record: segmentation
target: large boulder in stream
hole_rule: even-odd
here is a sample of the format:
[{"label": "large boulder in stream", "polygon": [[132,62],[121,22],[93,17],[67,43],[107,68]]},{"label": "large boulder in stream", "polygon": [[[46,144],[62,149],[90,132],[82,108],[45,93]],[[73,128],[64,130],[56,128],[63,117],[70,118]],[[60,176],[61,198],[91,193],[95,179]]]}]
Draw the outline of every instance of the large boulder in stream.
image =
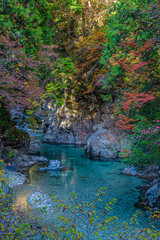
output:
[{"label": "large boulder in stream", "polygon": [[86,151],[92,156],[100,157],[105,158],[114,158],[118,157],[119,148],[117,139],[116,135],[115,135],[107,130],[100,130],[96,132],[87,140],[86,149]]},{"label": "large boulder in stream", "polygon": [[120,137],[118,133],[116,131],[112,131],[103,129],[100,129],[91,135],[87,141],[86,146],[86,151],[90,156],[108,159],[109,158],[113,158],[124,157],[123,150],[129,147],[129,143],[128,139],[124,135]]}]

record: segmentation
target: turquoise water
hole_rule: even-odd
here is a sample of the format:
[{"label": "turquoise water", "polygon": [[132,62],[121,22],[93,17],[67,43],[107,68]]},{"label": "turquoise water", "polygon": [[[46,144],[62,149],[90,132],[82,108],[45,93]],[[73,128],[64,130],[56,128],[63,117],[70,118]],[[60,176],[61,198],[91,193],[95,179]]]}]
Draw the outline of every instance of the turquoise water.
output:
[{"label": "turquoise water", "polygon": [[[39,165],[33,166],[30,170],[30,181],[16,190],[15,191],[16,196],[15,205],[25,209],[29,211],[29,205],[26,200],[28,195],[36,191],[40,191],[45,194],[51,194],[56,196],[64,202],[70,205],[69,193],[76,193],[78,199],[78,203],[82,204],[86,201],[93,202],[96,198],[96,194],[101,187],[106,187],[106,192],[102,198],[95,204],[97,213],[101,213],[105,210],[106,204],[114,198],[116,199],[116,203],[112,207],[108,213],[107,211],[107,216],[116,216],[118,219],[118,224],[120,228],[120,232],[124,230],[123,222],[128,222],[138,209],[133,206],[138,201],[139,191],[136,187],[145,183],[143,180],[129,176],[121,175],[121,170],[126,166],[122,162],[110,160],[106,161],[92,160],[86,155],[83,147],[77,147],[73,145],[56,145],[45,143],[41,143],[41,155],[49,159],[57,159],[61,161],[64,170],[59,172],[51,172],[41,173],[39,170]],[[149,222],[147,213],[140,211],[143,213],[138,215],[139,225],[135,224],[131,224],[131,232],[136,235],[142,228],[147,226]],[[108,228],[108,232],[98,234],[100,239],[115,239],[117,238],[112,236],[117,232],[117,228],[115,224],[111,224],[112,226]],[[53,212],[49,211],[44,217],[46,222],[53,218],[57,215],[56,210],[53,210]],[[84,223],[77,216],[77,223],[85,228]],[[97,237],[93,235],[88,239],[97,239]],[[97,220],[101,222],[103,215]],[[95,232],[96,226],[95,229],[90,229],[91,232]],[[83,215],[81,219],[86,221]],[[130,239],[125,237],[122,239]]]}]

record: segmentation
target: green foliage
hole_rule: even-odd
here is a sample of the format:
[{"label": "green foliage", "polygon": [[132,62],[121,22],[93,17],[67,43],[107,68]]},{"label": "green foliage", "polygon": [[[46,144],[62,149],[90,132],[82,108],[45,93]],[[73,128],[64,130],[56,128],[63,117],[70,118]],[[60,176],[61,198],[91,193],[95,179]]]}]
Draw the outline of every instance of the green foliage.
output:
[{"label": "green foliage", "polygon": [[[157,70],[158,62],[158,48],[156,47],[152,48],[152,52],[148,51],[143,53],[142,47],[150,38],[152,43],[158,34],[153,26],[157,20],[149,16],[151,11],[155,12],[156,5],[156,1],[152,0],[152,7],[149,3],[151,2],[146,0],[140,1],[127,1],[123,0],[121,1],[117,1],[109,10],[107,18],[107,23],[105,26],[104,34],[106,39],[105,45],[105,50],[104,50],[100,61],[106,71],[103,89],[106,89],[107,93],[109,93],[114,96],[118,96],[119,94],[123,95],[123,88],[125,91],[130,90],[131,86],[127,84],[132,82],[132,88],[133,89],[137,88],[142,89],[142,91],[150,90],[154,83],[156,84],[155,78],[153,78],[153,74],[156,74]],[[150,81],[147,82],[147,78],[144,82],[140,82],[140,75],[137,81],[133,82],[132,76],[128,79],[125,80],[126,74],[126,69],[122,66],[121,62],[125,60],[126,58],[133,63],[138,60],[138,62],[144,61],[150,62],[147,70],[151,69],[151,73],[149,77]],[[131,56],[133,50],[137,51],[137,56],[142,54],[141,58],[136,59],[136,55]],[[152,30],[148,30],[147,22],[150,23]],[[129,39],[133,39],[133,43],[129,42],[128,43]],[[135,49],[134,46],[135,42],[137,44]],[[124,43],[122,46],[122,41]]]},{"label": "green foliage", "polygon": [[15,157],[15,154],[13,150],[11,150],[8,155],[8,159],[9,158]]},{"label": "green foliage", "polygon": [[[159,104],[160,100],[159,77],[159,63],[160,59],[159,52],[158,32],[159,20],[159,9],[157,9],[157,1],[153,0],[150,1],[146,0],[139,1],[135,0],[131,1],[121,0],[123,1],[117,1],[108,9],[106,25],[104,29],[105,43],[100,63],[103,65],[104,74],[102,80],[103,82],[102,89],[106,91],[106,99],[110,98],[113,101],[118,98],[118,103],[121,107],[119,119],[117,126],[127,130],[131,130],[130,134],[132,142],[131,156],[127,160],[138,165],[145,165],[158,163],[158,156],[160,152],[158,138],[159,131],[149,136],[141,133],[146,132],[149,126],[154,130],[155,122],[159,120],[160,105]],[[146,101],[142,104],[138,105],[139,101],[136,98],[137,95],[141,96],[141,101],[146,95]],[[133,94],[131,98],[126,98],[126,94]],[[101,97],[105,102],[104,93]],[[136,136],[140,134],[141,135],[138,140]],[[126,99],[128,99],[127,105],[126,103]]]},{"label": "green foliage", "polygon": [[11,38],[15,40],[19,39],[19,44],[23,46],[25,51],[29,54],[35,54],[40,47],[42,43],[51,44],[52,40],[53,33],[53,28],[50,23],[51,17],[52,4],[46,0],[42,1],[38,0],[34,1],[23,0],[25,1],[17,0],[14,1],[10,0],[4,0],[6,1],[1,1],[0,6],[1,13],[0,18],[0,30],[1,34],[6,35],[10,35]]},{"label": "green foliage", "polygon": [[46,84],[46,93],[42,95],[42,98],[50,97],[50,98],[54,99],[55,103],[59,106],[60,106],[64,103],[66,96],[67,91],[70,91],[72,88],[73,81],[73,77],[76,72],[76,70],[74,64],[71,60],[70,58],[59,58],[55,63],[53,67],[52,71],[50,74],[53,80]]},{"label": "green foliage", "polygon": [[155,122],[148,121],[140,115],[136,117],[141,119],[140,123],[139,121],[134,128],[134,134],[132,134],[131,138],[132,142],[131,147],[131,154],[126,160],[128,163],[133,164],[141,168],[145,167],[147,165],[153,165],[151,164],[159,165],[160,142],[159,135],[160,137],[160,125],[159,121]]}]

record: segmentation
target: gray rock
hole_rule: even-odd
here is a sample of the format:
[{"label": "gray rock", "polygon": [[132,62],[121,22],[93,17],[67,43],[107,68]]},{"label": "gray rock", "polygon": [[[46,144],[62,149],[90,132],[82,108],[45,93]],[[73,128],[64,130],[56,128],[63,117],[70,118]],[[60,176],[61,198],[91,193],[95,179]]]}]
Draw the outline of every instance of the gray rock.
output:
[{"label": "gray rock", "polygon": [[127,168],[125,168],[123,169],[122,174],[130,175],[133,176],[138,175],[138,171],[136,167],[132,166],[131,166]]},{"label": "gray rock", "polygon": [[96,132],[87,140],[86,148],[87,154],[88,152],[91,156],[95,156],[105,158],[115,158],[119,156],[118,154],[119,152],[119,147],[117,138],[116,134],[111,133],[110,131],[104,130],[100,130]]},{"label": "gray rock", "polygon": [[160,180],[156,181],[154,179],[154,184],[151,184],[151,186],[147,191],[145,194],[145,198],[147,202],[148,205],[153,208],[153,207],[157,207],[160,208]]},{"label": "gray rock", "polygon": [[32,166],[36,163],[47,163],[48,161],[49,160],[44,157],[35,156],[23,155],[19,155],[17,159],[17,165],[18,171],[28,168]]},{"label": "gray rock", "polygon": [[42,167],[39,169],[41,172],[48,171],[53,171],[60,170],[64,167],[61,166],[61,162],[57,160],[50,160],[50,162],[48,166],[49,167]]},{"label": "gray rock", "polygon": [[74,110],[69,110],[65,107],[63,105],[63,107],[56,110],[50,120],[48,124],[49,126],[47,129],[46,133],[43,140],[44,142],[61,143],[80,144],[84,144],[86,141],[88,137],[89,132],[92,130],[92,124],[91,120],[84,116],[82,116]]},{"label": "gray rock", "polygon": [[[133,166],[129,166],[129,167],[124,169],[122,172],[122,174],[125,174],[133,176],[137,176],[143,178],[153,178],[157,177],[159,172],[159,168],[158,168],[155,166],[151,166],[147,167],[143,170],[140,170]],[[156,181],[151,184],[154,185],[157,181],[156,179],[153,181]]]},{"label": "gray rock", "polygon": [[33,154],[39,153],[40,151],[40,143],[38,141],[32,140],[30,141],[30,145],[28,153]]}]

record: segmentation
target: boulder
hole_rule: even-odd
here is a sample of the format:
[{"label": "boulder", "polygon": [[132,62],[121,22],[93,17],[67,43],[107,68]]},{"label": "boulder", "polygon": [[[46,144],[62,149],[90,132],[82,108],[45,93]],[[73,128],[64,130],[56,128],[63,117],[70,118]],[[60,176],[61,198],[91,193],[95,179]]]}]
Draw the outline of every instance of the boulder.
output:
[{"label": "boulder", "polygon": [[107,130],[98,130],[100,131],[96,131],[87,141],[86,146],[86,151],[92,156],[96,156],[96,157],[108,159],[109,158],[117,158],[119,155],[120,146],[118,144],[118,140],[117,135]]},{"label": "boulder", "polygon": [[35,154],[40,153],[40,143],[38,141],[32,140],[30,141],[30,145],[28,153],[33,154]]}]

